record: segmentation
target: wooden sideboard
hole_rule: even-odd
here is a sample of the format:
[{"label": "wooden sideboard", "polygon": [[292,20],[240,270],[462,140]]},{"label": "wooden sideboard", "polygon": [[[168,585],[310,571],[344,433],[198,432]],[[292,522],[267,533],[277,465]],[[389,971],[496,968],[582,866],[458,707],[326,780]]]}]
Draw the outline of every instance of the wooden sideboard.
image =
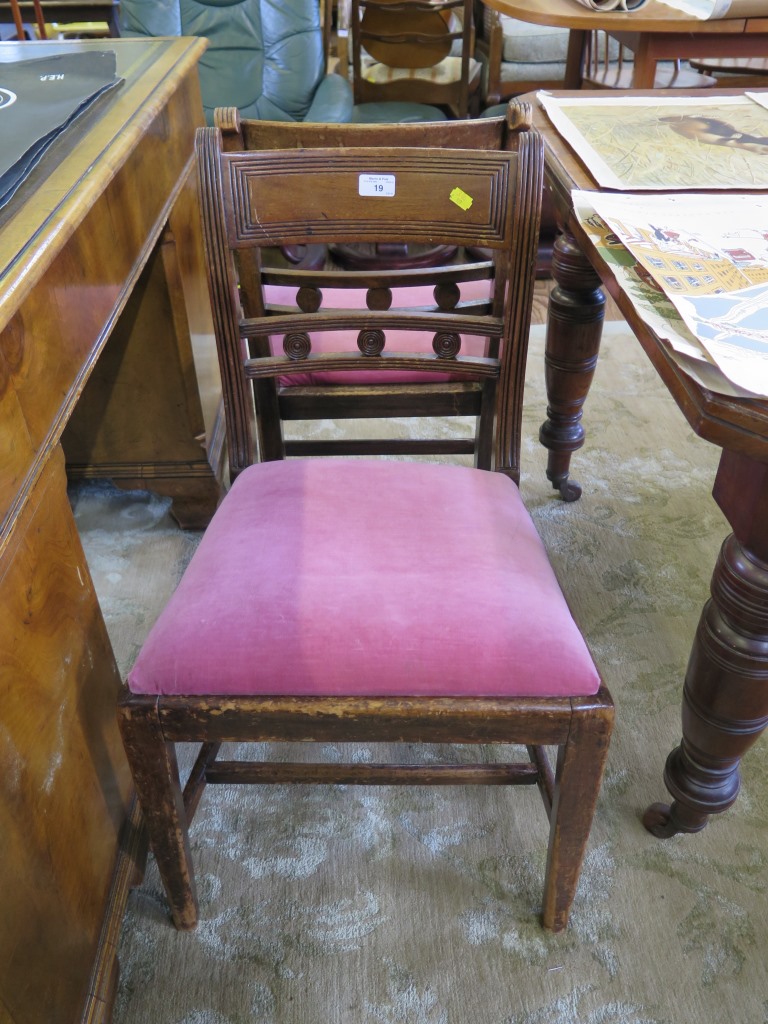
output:
[{"label": "wooden sideboard", "polygon": [[118,672],[67,497],[67,475],[111,477],[122,485],[148,488],[173,498],[172,510],[182,525],[203,526],[218,502],[222,439],[215,422],[219,391],[197,210],[193,155],[194,128],[203,122],[197,68],[204,40],[163,40],[0,44],[0,61],[32,58],[67,49],[114,49],[123,83],[67,130],[0,215],[0,895],[0,1022],[12,1024],[55,1024],[108,1019],[116,982],[116,941],[142,840],[115,717]]}]

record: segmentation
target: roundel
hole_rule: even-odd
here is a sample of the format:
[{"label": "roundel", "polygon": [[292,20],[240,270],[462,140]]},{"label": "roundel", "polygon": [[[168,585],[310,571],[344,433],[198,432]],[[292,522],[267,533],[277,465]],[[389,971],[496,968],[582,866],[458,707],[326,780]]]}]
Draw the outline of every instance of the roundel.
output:
[{"label": "roundel", "polygon": [[17,100],[17,95],[11,91],[0,87],[0,110],[10,106]]}]

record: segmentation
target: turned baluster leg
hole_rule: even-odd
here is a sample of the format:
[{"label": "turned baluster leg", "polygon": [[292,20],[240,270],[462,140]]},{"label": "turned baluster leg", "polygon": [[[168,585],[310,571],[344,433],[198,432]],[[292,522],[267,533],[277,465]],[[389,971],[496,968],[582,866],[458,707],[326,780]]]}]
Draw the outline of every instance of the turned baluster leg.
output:
[{"label": "turned baluster leg", "polygon": [[556,286],[551,293],[549,301],[545,356],[545,367],[548,404],[547,417],[540,430],[539,441],[549,450],[547,476],[565,501],[575,501],[581,496],[581,486],[569,478],[571,454],[583,445],[585,434],[581,421],[583,408],[596,366],[603,324],[605,301],[598,276],[572,237],[565,233],[560,235],[554,246],[552,271]]},{"label": "turned baluster leg", "polygon": [[668,757],[663,780],[673,799],[672,805],[654,804],[644,813],[643,824],[655,835],[663,839],[679,832],[697,832],[706,825],[709,815],[727,810],[736,799],[740,783],[739,765],[742,757],[768,724],[768,465],[724,450],[713,493],[734,531],[726,540],[717,559],[711,586],[711,597],[702,612],[684,684],[681,744]]}]

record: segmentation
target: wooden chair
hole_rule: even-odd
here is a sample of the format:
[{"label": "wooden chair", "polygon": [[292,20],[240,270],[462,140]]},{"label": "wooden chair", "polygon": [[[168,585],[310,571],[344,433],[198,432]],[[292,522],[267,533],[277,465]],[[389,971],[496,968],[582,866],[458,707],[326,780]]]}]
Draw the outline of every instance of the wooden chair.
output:
[{"label": "wooden chair", "polygon": [[474,0],[474,11],[476,35],[475,53],[483,66],[482,98],[484,107],[494,106],[514,96],[539,89],[566,89],[565,76],[569,34],[567,29],[536,25],[502,15],[479,0]]},{"label": "wooden chair", "polygon": [[[20,41],[26,39],[26,35],[24,27],[22,12],[20,7],[19,0],[10,0],[11,10],[15,29],[17,37]],[[40,0],[33,0],[33,7],[38,35],[39,38],[46,39],[47,35],[46,25]]]},{"label": "wooden chair", "polygon": [[[424,378],[423,373],[392,375],[357,373],[354,384],[332,375],[296,378],[286,374],[277,380],[258,383],[254,428],[259,456],[263,462],[294,455],[471,454],[480,468],[491,466],[490,422],[482,418],[482,390],[477,381],[457,372],[447,380]],[[359,125],[264,122],[242,119],[234,108],[216,110],[213,121],[222,129],[223,146],[229,151],[241,150],[419,146],[490,151],[505,149],[516,135],[505,117],[476,121],[447,121],[418,125],[379,124]],[[316,254],[310,253],[292,267],[264,266],[261,273],[269,313],[298,312],[301,290],[323,288],[323,306],[312,324],[319,333],[332,305],[365,307],[370,289],[407,288],[411,305],[434,308],[434,269],[418,266],[418,258],[404,233],[400,239],[379,239],[377,248],[394,266],[354,272],[340,271],[318,274]],[[357,438],[284,440],[284,424],[299,420],[351,419],[371,421],[394,417],[476,416],[475,436],[373,439]],[[423,249],[429,256],[442,252],[449,260],[440,272],[448,279],[463,278],[463,299],[469,311],[486,307],[490,289],[488,261],[479,266],[455,266],[455,246],[433,244]],[[356,352],[357,330],[346,330],[333,344]],[[485,342],[467,338],[476,353],[484,351]],[[422,346],[431,352],[431,335],[422,336]],[[334,239],[333,252],[351,249]],[[317,342],[327,345],[333,337],[323,334]]]},{"label": "wooden chair", "polygon": [[[582,85],[589,88],[604,89],[622,89],[631,88],[633,71],[633,52],[602,30],[596,30],[588,34],[582,67]],[[717,84],[716,79],[693,70],[686,62],[677,59],[658,63],[654,88],[680,88],[684,89],[712,87]]]},{"label": "wooden chair", "polygon": [[[119,707],[121,729],[151,843],[178,929],[194,928],[198,913],[187,829],[206,783],[305,782],[377,784],[538,784],[551,822],[542,923],[555,931],[565,927],[595,806],[612,724],[613,706],[570,613],[518,490],[521,404],[543,165],[542,140],[527,128],[530,108],[510,131],[505,151],[377,148],[224,152],[218,129],[199,129],[197,147],[201,205],[216,333],[230,414],[227,425],[237,475],[172,599],[158,619],[130,674]],[[286,374],[324,369],[334,373],[393,367],[452,375],[459,364],[475,375],[494,425],[494,472],[401,460],[290,460],[244,467],[253,454],[247,396],[252,384]],[[278,238],[297,244],[316,237],[365,239],[399,236],[405,222],[410,239],[479,240],[496,254],[486,272],[495,283],[492,302],[470,311],[456,301],[475,271],[433,272],[438,307],[411,315],[391,306],[378,281],[371,290],[370,309],[328,313],[328,330],[359,330],[357,354],[314,352],[308,341],[317,312],[266,312],[258,272],[258,250]],[[253,762],[221,761],[222,741],[525,744],[530,758],[522,764],[423,765]],[[434,333],[434,351],[388,351],[389,337],[413,329]],[[174,749],[177,742],[199,742],[201,751],[182,794]],[[459,338],[474,332],[490,339],[489,350],[479,358],[462,355]],[[281,355],[270,355],[264,342],[277,332],[284,337]],[[301,304],[315,310],[320,293],[306,291]],[[559,748],[554,770],[543,746]]]},{"label": "wooden chair", "polygon": [[418,104],[447,109],[455,117],[463,118],[479,110],[480,64],[473,58],[474,40],[472,0],[351,0],[349,27],[352,50],[352,82],[357,119],[363,121],[411,121],[412,117],[399,116],[396,108],[367,117],[366,108],[369,104]]}]

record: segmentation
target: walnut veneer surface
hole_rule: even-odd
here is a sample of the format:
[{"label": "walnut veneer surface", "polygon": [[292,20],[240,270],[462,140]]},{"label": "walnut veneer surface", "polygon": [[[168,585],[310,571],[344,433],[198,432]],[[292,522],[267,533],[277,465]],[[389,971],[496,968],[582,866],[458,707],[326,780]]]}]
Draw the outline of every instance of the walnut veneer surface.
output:
[{"label": "walnut veneer surface", "polygon": [[173,496],[177,519],[200,526],[214,509],[220,488],[208,458],[212,414],[205,415],[198,388],[193,343],[202,351],[211,329],[202,265],[193,168],[193,130],[203,121],[196,67],[204,41],[179,40],[1,44],[0,60],[28,59],[66,50],[114,48],[123,83],[68,129],[0,216],[0,652],[0,1021],[22,1024],[92,1021],[107,1018],[116,977],[115,945],[136,854],[129,777],[113,713],[119,675],[67,499],[64,448],[75,475],[112,477]]}]

